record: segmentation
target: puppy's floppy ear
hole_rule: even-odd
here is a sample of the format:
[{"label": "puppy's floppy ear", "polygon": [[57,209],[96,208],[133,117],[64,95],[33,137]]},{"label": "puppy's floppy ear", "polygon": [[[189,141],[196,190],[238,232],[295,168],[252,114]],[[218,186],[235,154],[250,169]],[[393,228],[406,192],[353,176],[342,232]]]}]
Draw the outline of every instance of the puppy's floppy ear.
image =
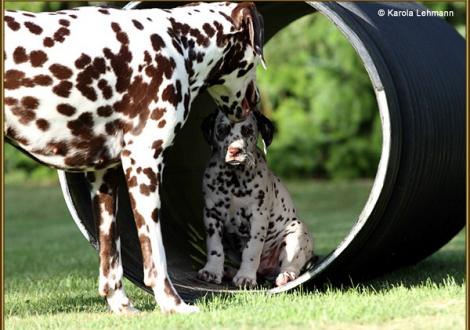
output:
[{"label": "puppy's floppy ear", "polygon": [[214,111],[203,120],[201,127],[203,134],[203,135],[205,139],[208,144],[213,145],[214,141],[213,137],[215,121],[218,113],[217,111]]},{"label": "puppy's floppy ear", "polygon": [[264,66],[263,45],[264,47],[264,22],[263,18],[256,8],[254,2],[244,2],[238,4],[232,12],[231,17],[235,26],[236,30],[245,29],[248,31],[249,40],[250,44],[253,48],[257,56],[259,56]]},{"label": "puppy's floppy ear", "polygon": [[273,139],[275,129],[273,123],[259,111],[253,111],[254,114],[256,119],[258,129],[261,135],[266,146],[267,147],[270,145]]}]

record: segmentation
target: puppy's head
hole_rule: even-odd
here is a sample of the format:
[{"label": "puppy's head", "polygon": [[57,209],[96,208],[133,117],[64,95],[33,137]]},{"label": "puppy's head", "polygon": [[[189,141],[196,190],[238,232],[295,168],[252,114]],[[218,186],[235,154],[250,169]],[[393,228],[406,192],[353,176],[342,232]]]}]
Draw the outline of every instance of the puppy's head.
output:
[{"label": "puppy's head", "polygon": [[244,121],[235,123],[229,120],[224,114],[217,110],[205,119],[202,126],[203,133],[206,140],[221,157],[224,162],[231,165],[238,165],[242,164],[253,165],[255,158],[255,154],[257,147],[257,142],[258,134],[262,134],[261,135],[267,148],[271,144],[274,132],[274,127],[270,120],[257,111],[252,111]]}]

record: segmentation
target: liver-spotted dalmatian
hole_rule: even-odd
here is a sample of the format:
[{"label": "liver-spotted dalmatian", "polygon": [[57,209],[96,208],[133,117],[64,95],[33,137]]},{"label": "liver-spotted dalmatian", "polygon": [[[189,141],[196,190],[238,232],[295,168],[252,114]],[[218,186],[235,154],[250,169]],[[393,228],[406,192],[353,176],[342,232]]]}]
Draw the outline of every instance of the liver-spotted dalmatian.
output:
[{"label": "liver-spotted dalmatian", "polygon": [[[278,177],[273,174],[267,166],[264,154],[256,145],[259,132],[267,146],[271,143],[273,135],[273,124],[259,112],[252,112],[245,121],[234,123],[227,119],[221,112],[217,111],[206,118],[203,124],[204,137],[212,147],[213,152],[203,177],[204,211],[203,217],[207,233],[207,263],[198,273],[199,278],[208,282],[221,283],[224,273],[225,250],[241,254],[241,264],[232,281],[235,285],[241,287],[252,287],[257,285],[257,276],[275,279],[275,285],[280,286],[297,278],[303,266],[313,258],[313,240],[306,225],[299,220],[292,200],[287,190]],[[231,236],[232,245],[224,246],[223,239]]]},{"label": "liver-spotted dalmatian", "polygon": [[244,119],[259,99],[255,83],[257,65],[262,61],[263,20],[252,3],[199,3],[167,10],[153,9],[127,10],[87,7],[48,13],[32,13],[6,10],[5,19],[5,117],[4,133],[11,142],[41,162],[64,171],[86,172],[91,185],[92,200],[99,231],[99,293],[106,298],[110,309],[118,314],[135,311],[122,286],[122,269],[119,238],[116,229],[116,171],[120,165],[124,170],[142,251],[145,284],[153,289],[156,300],[162,311],[188,313],[197,311],[197,307],[188,305],[179,297],[168,276],[159,220],[161,175],[164,168],[164,154],[187,119],[192,101],[206,88],[224,113],[232,122]]}]

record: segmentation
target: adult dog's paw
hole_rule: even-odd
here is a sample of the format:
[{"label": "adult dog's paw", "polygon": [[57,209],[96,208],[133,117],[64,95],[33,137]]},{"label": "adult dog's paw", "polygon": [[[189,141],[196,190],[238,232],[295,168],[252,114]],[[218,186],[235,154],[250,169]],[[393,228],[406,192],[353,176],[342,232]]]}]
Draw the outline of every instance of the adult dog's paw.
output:
[{"label": "adult dog's paw", "polygon": [[198,307],[193,305],[189,305],[183,302],[177,305],[164,306],[160,306],[162,313],[167,314],[189,314],[196,313],[200,312]]},{"label": "adult dog's paw", "polygon": [[212,283],[220,284],[222,281],[223,271],[219,272],[209,268],[205,267],[198,271],[198,278],[204,281]]},{"label": "adult dog's paw", "polygon": [[106,298],[108,305],[109,310],[113,313],[127,315],[131,314],[135,314],[140,311],[134,307],[129,299],[125,294],[123,288],[116,290],[111,290]]},{"label": "adult dog's paw", "polygon": [[256,277],[256,273],[254,276],[252,275],[242,273],[238,272],[233,279],[233,282],[235,286],[242,288],[254,288],[257,284]]}]

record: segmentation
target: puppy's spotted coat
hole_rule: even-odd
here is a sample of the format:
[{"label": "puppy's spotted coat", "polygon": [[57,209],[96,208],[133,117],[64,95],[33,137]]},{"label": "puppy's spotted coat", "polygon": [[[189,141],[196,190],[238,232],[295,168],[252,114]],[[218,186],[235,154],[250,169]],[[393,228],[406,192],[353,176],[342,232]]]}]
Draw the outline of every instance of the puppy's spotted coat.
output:
[{"label": "puppy's spotted coat", "polygon": [[197,308],[185,304],[175,291],[168,276],[159,220],[161,174],[164,167],[163,154],[185,122],[193,99],[206,88],[231,121],[243,119],[257,100],[255,84],[255,69],[262,57],[263,30],[261,18],[252,3],[202,3],[169,10],[152,9],[132,11],[87,7],[50,13],[32,13],[9,11],[5,12],[5,120],[4,133],[11,142],[41,162],[59,169],[86,172],[91,185],[95,216],[99,226],[100,258],[99,292],[107,299],[110,309],[115,312],[130,312],[134,310],[122,287],[122,269],[119,240],[115,224],[116,172],[118,166],[123,166],[143,255],[144,282],[153,289],[157,303],[164,312],[195,312]]},{"label": "puppy's spotted coat", "polygon": [[273,127],[269,120],[257,112],[251,113],[246,120],[238,123],[232,123],[220,112],[215,112],[204,121],[203,129],[206,140],[212,145],[213,153],[205,172],[203,182],[204,202],[204,220],[207,232],[207,263],[198,273],[199,278],[208,282],[221,283],[224,271],[224,254],[223,237],[234,236],[238,244],[231,247],[241,254],[241,265],[233,280],[234,285],[251,287],[257,285],[257,274],[263,277],[274,278],[277,287],[297,278],[302,268],[313,256],[313,241],[306,225],[299,220],[292,200],[287,190],[278,178],[268,169],[264,155],[256,146],[259,131],[267,146],[271,143],[273,132]]}]

